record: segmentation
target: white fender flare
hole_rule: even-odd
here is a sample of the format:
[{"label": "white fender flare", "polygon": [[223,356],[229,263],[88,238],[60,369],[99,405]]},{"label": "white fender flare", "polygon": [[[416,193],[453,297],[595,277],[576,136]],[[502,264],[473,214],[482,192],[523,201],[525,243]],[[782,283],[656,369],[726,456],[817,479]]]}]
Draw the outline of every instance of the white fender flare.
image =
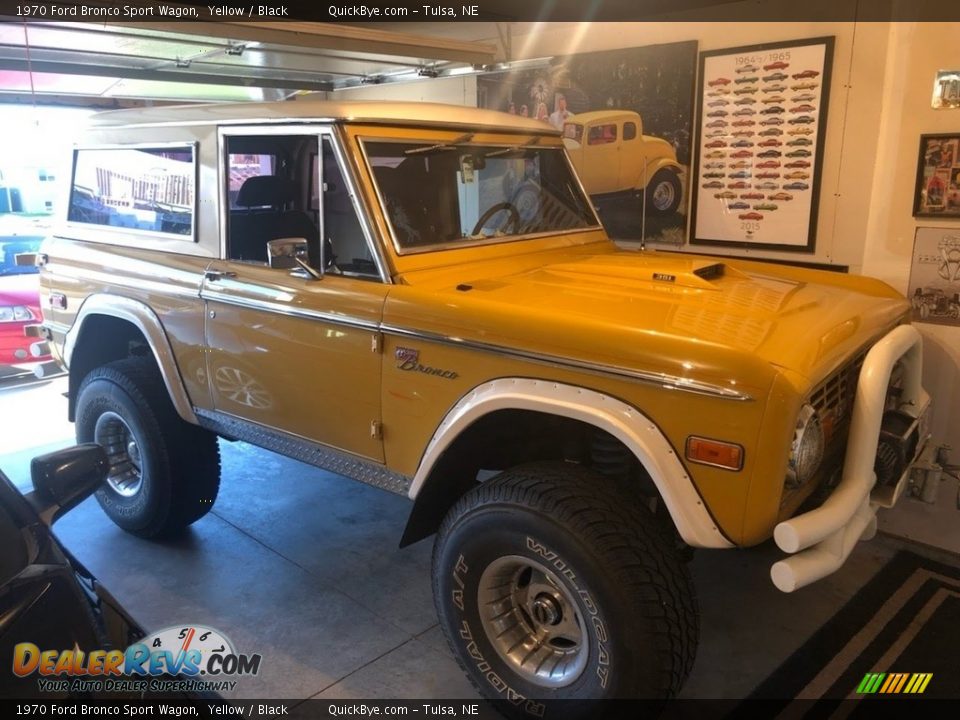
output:
[{"label": "white fender flare", "polygon": [[435,432],[422,458],[409,491],[410,498],[415,499],[440,456],[459,434],[483,416],[498,410],[514,409],[537,411],[579,420],[604,430],[620,440],[631,450],[650,475],[658,489],[681,537],[689,546],[705,548],[729,548],[734,546],[722,533],[708,512],[688,473],[671,445],[655,423],[635,408],[617,399],[592,390],[550,381],[521,378],[502,378],[479,385],[466,395],[451,409]]},{"label": "white fender flare", "polygon": [[86,298],[78,313],[72,327],[66,332],[62,355],[65,364],[69,367],[72,355],[86,319],[92,316],[110,316],[126,321],[137,327],[146,339],[160,370],[173,405],[181,418],[186,421],[195,424],[199,422],[182,381],[176,361],[166,333],[157,315],[146,304],[130,298],[111,294],[95,294]]}]

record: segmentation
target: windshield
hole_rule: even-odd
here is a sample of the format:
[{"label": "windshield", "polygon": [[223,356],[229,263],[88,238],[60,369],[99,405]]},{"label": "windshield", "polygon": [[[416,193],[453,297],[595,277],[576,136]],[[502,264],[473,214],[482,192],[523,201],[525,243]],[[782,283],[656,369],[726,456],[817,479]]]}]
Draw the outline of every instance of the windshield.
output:
[{"label": "windshield", "polygon": [[370,141],[364,143],[366,154],[399,250],[441,245],[466,245],[491,239],[511,239],[525,235],[579,230],[599,226],[596,218],[560,148],[537,148],[532,141],[525,145],[493,145],[441,144]]},{"label": "windshield", "polygon": [[26,237],[0,237],[0,276],[31,274],[39,273],[39,268],[33,265],[23,266],[17,266],[15,260],[17,254],[26,253],[34,253],[38,251],[42,240],[41,237],[30,238]]}]

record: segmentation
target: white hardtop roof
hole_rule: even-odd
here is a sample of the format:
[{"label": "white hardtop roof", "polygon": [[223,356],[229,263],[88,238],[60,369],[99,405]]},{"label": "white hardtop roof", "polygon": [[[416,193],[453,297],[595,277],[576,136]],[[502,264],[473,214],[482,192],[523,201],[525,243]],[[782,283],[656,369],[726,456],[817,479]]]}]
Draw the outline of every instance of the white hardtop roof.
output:
[{"label": "white hardtop roof", "polygon": [[223,104],[195,104],[110,111],[94,115],[90,121],[91,128],[109,128],[139,126],[192,124],[247,124],[309,121],[307,120],[422,126],[452,126],[463,128],[508,130],[532,133],[558,135],[559,131],[545,122],[496,111],[449,104],[387,101],[301,101]]}]

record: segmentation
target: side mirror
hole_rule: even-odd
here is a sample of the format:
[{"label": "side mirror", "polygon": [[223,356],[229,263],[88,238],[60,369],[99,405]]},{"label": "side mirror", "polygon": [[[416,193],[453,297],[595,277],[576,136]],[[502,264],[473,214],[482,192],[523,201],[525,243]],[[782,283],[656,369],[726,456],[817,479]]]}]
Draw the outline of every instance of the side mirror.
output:
[{"label": "side mirror", "polygon": [[271,268],[302,270],[309,277],[316,280],[322,279],[323,274],[311,266],[309,259],[309,248],[306,238],[280,238],[268,242],[268,248],[269,264]]},{"label": "side mirror", "polygon": [[280,238],[268,242],[268,248],[269,264],[271,268],[286,269],[292,269],[298,267],[296,257],[306,261],[308,257],[308,247],[307,240],[303,238]]},{"label": "side mirror", "polygon": [[44,523],[50,525],[63,514],[77,505],[94,492],[107,477],[110,465],[105,451],[99,444],[87,443],[33,458],[31,465],[31,476],[35,491],[30,499]]}]

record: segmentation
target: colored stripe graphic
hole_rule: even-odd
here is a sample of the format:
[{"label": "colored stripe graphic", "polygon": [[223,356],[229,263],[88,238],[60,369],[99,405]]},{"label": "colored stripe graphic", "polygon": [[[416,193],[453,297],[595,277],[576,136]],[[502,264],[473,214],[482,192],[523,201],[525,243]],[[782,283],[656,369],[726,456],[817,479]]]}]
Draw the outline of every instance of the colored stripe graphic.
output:
[{"label": "colored stripe graphic", "polygon": [[871,694],[920,694],[924,693],[932,678],[932,673],[867,673],[862,679],[855,692],[862,695]]},{"label": "colored stripe graphic", "polygon": [[864,676],[856,692],[859,694],[871,694],[876,693],[886,675],[885,673],[869,673]]}]

